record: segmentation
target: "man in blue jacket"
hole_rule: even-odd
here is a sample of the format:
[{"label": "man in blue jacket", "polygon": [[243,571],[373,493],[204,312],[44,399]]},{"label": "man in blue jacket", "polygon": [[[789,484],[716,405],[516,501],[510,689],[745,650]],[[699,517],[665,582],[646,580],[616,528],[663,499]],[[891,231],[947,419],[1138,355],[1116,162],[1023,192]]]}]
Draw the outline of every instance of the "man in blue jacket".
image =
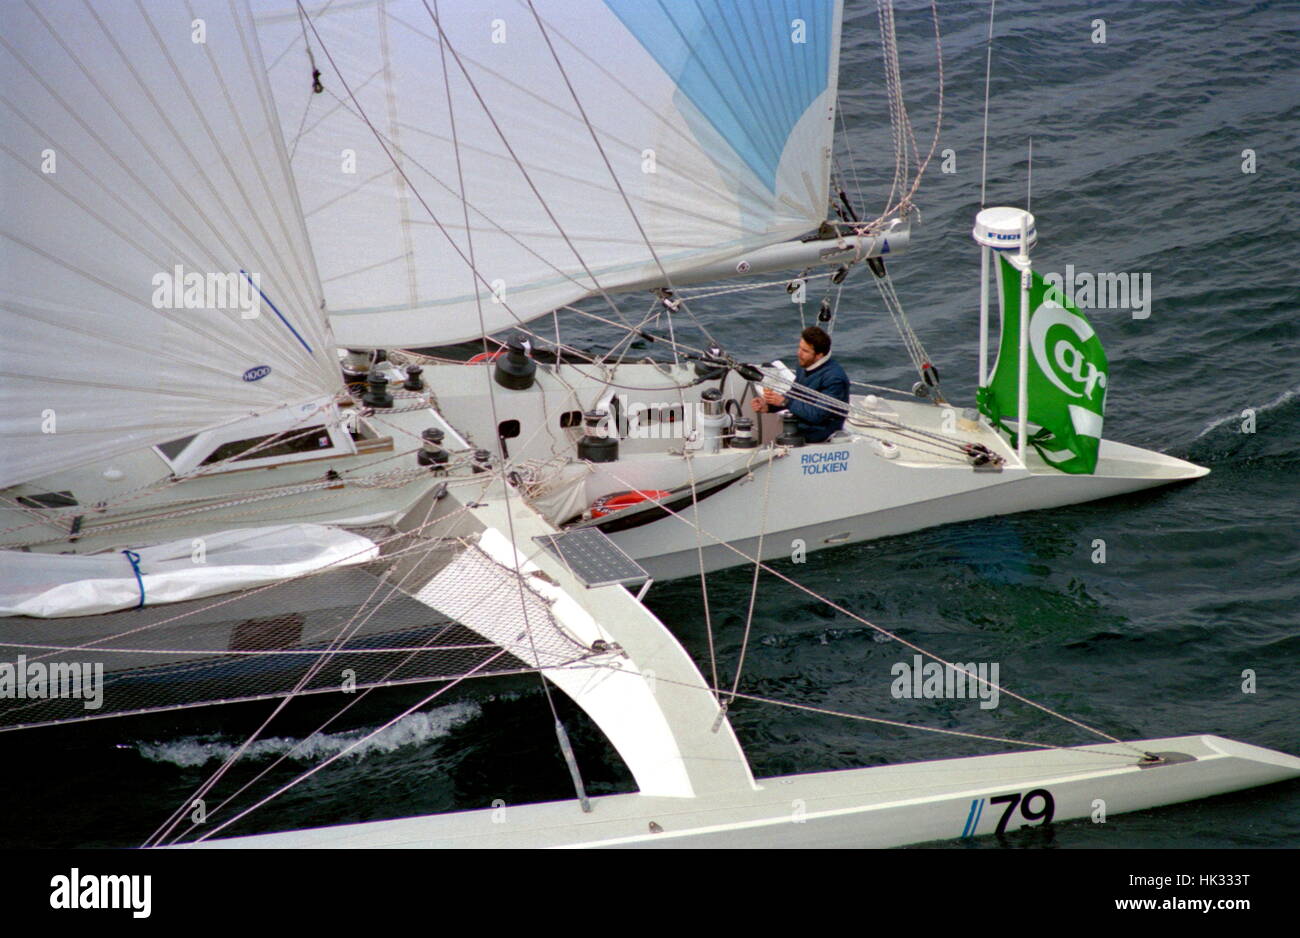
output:
[{"label": "man in blue jacket", "polygon": [[[797,353],[799,367],[795,374],[795,384],[805,387],[841,401],[847,406],[849,399],[849,380],[843,368],[830,358],[831,339],[825,331],[813,325],[803,330]],[[755,397],[751,402],[752,409],[759,413],[787,409],[797,418],[800,432],[808,443],[823,442],[843,427],[845,415],[806,401],[789,398],[769,389],[764,389],[762,398]]]}]

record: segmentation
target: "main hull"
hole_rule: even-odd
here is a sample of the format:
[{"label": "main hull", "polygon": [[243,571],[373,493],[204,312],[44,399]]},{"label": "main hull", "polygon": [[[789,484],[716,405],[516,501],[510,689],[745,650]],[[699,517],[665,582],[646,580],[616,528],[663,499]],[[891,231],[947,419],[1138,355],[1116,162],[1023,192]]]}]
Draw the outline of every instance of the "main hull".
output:
[{"label": "main hull", "polygon": [[[973,472],[970,468],[879,460],[862,441],[850,441],[841,449],[862,452],[859,469],[848,459],[849,471],[840,481],[800,478],[800,449],[723,491],[700,500],[698,517],[692,508],[642,527],[609,535],[657,580],[669,580],[708,572],[748,563],[755,555],[766,561],[789,559],[817,550],[905,534],[946,524],[1078,504],[1201,477],[1207,471],[1173,457],[1103,440],[1103,459],[1095,476],[1068,475],[1044,466],[1008,467],[999,473]],[[757,526],[765,513],[768,526],[760,539]],[[774,473],[770,483],[760,478],[762,471]]]},{"label": "main hull", "polygon": [[[571,478],[556,470],[539,484],[549,494],[533,502],[554,526],[568,526],[601,496],[633,490],[669,490],[679,494],[670,511],[624,510],[605,520],[584,522],[601,528],[656,580],[674,579],[752,562],[757,553],[766,561],[962,521],[1092,501],[1201,477],[1207,469],[1165,454],[1103,439],[1096,473],[1076,476],[1054,469],[1031,450],[1022,463],[1010,443],[987,426],[958,419],[956,409],[926,401],[886,401],[871,397],[853,397],[854,416],[835,440],[801,447],[771,447],[772,423],[760,449],[689,447],[681,425],[628,420],[627,413],[661,413],[663,407],[695,408],[705,388],[688,369],[625,363],[617,367],[621,387],[635,388],[607,407],[622,411],[618,459],[603,463],[570,462]],[[609,380],[593,367],[567,365],[538,369],[535,386],[517,391],[494,389],[495,409],[489,406],[490,367],[444,365],[425,368],[441,414],[475,445],[493,445],[498,423],[517,422],[519,436],[499,442],[515,461],[554,461],[559,453],[575,456],[579,430],[557,422],[555,415],[612,401]],[[724,396],[745,411],[752,391],[733,372],[723,381]],[[978,445],[1002,460],[996,471],[973,466],[959,448]]]}]

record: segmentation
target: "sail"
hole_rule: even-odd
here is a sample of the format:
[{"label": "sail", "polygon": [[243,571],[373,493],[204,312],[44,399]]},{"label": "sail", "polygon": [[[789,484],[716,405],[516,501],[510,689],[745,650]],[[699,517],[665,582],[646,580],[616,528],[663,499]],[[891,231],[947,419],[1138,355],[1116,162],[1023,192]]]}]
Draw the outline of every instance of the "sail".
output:
[{"label": "sail", "polygon": [[[397,0],[339,3],[310,0],[304,18],[291,2],[259,7],[256,18],[336,338],[347,347],[434,345],[466,340],[528,320],[582,297],[681,272],[802,235],[826,219],[841,15],[840,0],[786,0],[779,4],[729,0],[532,0],[491,5],[469,0]],[[320,92],[313,91],[313,68],[320,71]]]},{"label": "sail", "polygon": [[41,4],[0,3],[0,365],[0,487],[181,436],[257,412],[333,392],[339,385],[336,352],[321,310],[322,298],[255,32],[247,9],[216,2],[92,5],[67,9]]},{"label": "sail", "polygon": [[[1027,440],[1045,461],[1061,471],[1083,475],[1095,472],[1102,431],[1109,364],[1099,339],[1083,314],[1037,272],[1030,272]],[[979,406],[982,413],[1014,441],[1017,437],[1020,288],[1020,271],[1005,254],[998,254],[999,288],[1002,308],[1002,327],[997,361],[987,387],[979,389]]]}]

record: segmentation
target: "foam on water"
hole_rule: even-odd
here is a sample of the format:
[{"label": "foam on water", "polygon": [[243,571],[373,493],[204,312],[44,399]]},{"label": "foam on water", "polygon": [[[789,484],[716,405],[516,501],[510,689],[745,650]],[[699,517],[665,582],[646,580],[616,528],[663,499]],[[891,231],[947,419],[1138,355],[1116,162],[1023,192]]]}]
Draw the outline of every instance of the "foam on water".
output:
[{"label": "foam on water", "polygon": [[[1300,394],[1300,385],[1284,391],[1273,399],[1262,405],[1253,408],[1256,414],[1269,411],[1282,406]],[[1242,412],[1236,412],[1216,419],[1207,424],[1197,435],[1195,439],[1199,439],[1207,435],[1219,427],[1229,422],[1243,420]]]},{"label": "foam on water", "polygon": [[[479,714],[479,706],[471,702],[458,702],[432,711],[409,714],[352,749],[345,758],[359,758],[376,753],[388,753],[405,747],[421,745],[448,735],[453,728],[466,722]],[[265,759],[286,753],[293,761],[315,763],[339,752],[368,734],[373,729],[359,729],[337,733],[317,733],[303,739],[276,737],[255,741],[245,751],[243,758],[247,760]],[[201,766],[211,761],[224,761],[237,751],[242,741],[206,735],[161,742],[140,742],[135,745],[136,750],[148,761],[173,764],[185,768]]]}]

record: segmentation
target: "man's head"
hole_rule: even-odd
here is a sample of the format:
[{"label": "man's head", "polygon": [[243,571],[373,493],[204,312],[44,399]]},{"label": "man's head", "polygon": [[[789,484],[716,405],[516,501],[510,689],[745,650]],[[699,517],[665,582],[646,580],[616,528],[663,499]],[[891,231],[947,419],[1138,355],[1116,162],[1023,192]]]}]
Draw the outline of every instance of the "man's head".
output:
[{"label": "man's head", "polygon": [[830,336],[822,329],[816,326],[812,326],[802,330],[797,356],[800,367],[807,368],[829,354],[831,346]]}]

